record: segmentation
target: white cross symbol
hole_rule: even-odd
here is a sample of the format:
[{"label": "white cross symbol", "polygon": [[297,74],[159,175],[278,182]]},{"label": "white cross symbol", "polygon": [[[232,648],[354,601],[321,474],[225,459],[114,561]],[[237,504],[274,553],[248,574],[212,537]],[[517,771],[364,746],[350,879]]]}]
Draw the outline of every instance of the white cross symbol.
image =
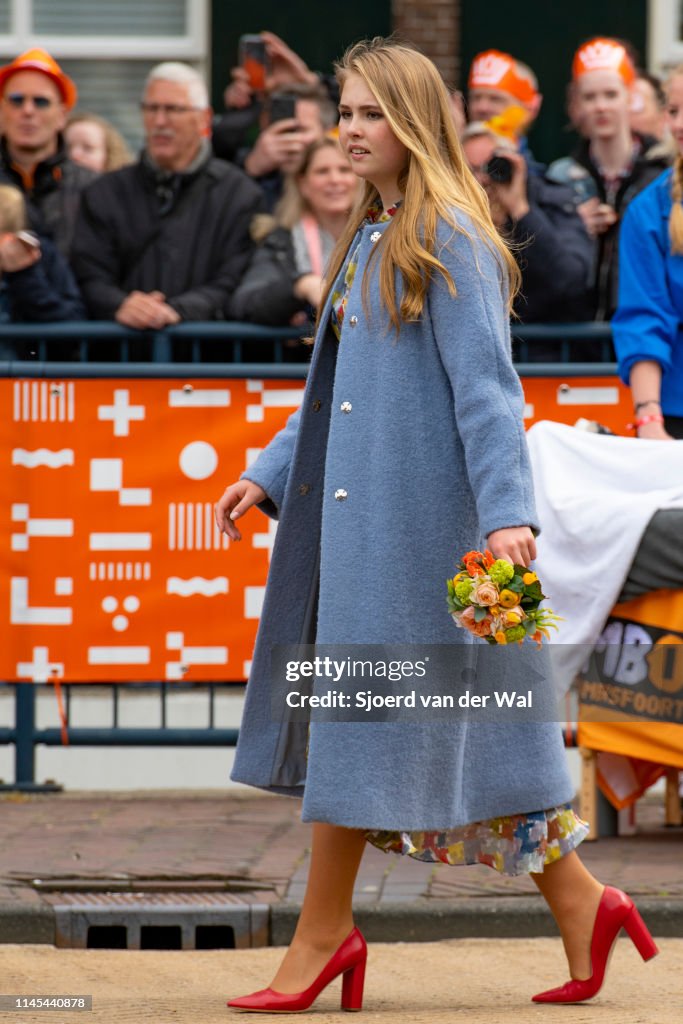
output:
[{"label": "white cross symbol", "polygon": [[129,436],[129,423],[133,420],[142,421],[145,417],[145,406],[129,406],[130,393],[128,389],[114,389],[114,404],[110,406],[98,406],[98,420],[114,420],[114,436]]},{"label": "white cross symbol", "polygon": [[49,663],[47,647],[34,647],[32,651],[33,661],[29,663],[17,663],[17,677],[29,677],[33,683],[46,683],[57,677],[63,677],[64,671],[64,663]]}]

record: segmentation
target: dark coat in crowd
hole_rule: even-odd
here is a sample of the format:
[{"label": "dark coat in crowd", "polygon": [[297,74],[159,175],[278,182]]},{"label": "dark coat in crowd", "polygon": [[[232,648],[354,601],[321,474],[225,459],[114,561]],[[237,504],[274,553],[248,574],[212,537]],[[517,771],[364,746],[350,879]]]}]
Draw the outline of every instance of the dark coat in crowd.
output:
[{"label": "dark coat in crowd", "polygon": [[251,219],[263,207],[260,189],[236,168],[208,154],[193,171],[168,175],[154,168],[144,154],[138,163],[104,175],[86,190],[76,229],[72,263],[90,315],[96,319],[113,319],[124,299],[134,290],[146,292],[160,291],[184,321],[222,319],[227,298],[232,293],[248,263],[254,246],[249,231]]},{"label": "dark coat in crowd", "polygon": [[25,196],[30,226],[38,235],[51,237],[64,257],[69,258],[82,190],[97,178],[96,173],[69,160],[62,139],[55,154],[37,165],[31,178],[13,164],[7,148],[6,139],[0,140],[0,184],[10,184],[20,189]]},{"label": "dark coat in crowd", "polygon": [[280,326],[288,324],[295,313],[309,308],[305,300],[298,299],[293,292],[294,285],[300,274],[297,268],[291,230],[278,226],[266,236],[256,249],[249,268],[229,302],[228,314],[231,319]]},{"label": "dark coat in crowd", "polygon": [[3,273],[0,279],[0,319],[12,322],[37,322],[46,323],[58,321],[85,320],[87,314],[72,272],[67,263],[50,239],[43,237],[41,241],[41,258],[35,264],[22,270]]},{"label": "dark coat in crowd", "polygon": [[598,168],[591,158],[589,141],[584,139],[573,155],[554,162],[548,170],[548,178],[572,186],[577,205],[597,195],[602,203],[610,202],[618,215],[617,221],[597,239],[596,260],[592,283],[592,292],[588,311],[590,319],[609,320],[615,310],[618,300],[618,259],[619,237],[621,220],[630,202],[671,164],[670,152],[652,137],[635,135],[638,150],[629,173],[623,177],[614,195],[608,195],[605,184]]},{"label": "dark coat in crowd", "polygon": [[515,311],[523,323],[546,322],[570,322],[590,319],[589,299],[590,277],[594,261],[595,243],[589,236],[576,209],[571,189],[538,175],[530,175],[527,184],[529,212],[512,226],[506,235],[514,244],[516,257],[522,271],[522,288],[515,305]]}]

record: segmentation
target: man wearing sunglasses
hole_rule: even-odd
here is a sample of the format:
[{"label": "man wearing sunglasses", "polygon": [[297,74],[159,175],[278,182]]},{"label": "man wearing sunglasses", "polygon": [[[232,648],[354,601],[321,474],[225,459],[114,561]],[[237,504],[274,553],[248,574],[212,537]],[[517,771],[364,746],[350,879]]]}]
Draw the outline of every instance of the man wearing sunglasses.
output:
[{"label": "man wearing sunglasses", "polygon": [[151,69],[140,104],[146,144],[137,163],[103,175],[85,191],[76,229],[71,262],[92,318],[114,319],[124,326],[141,330],[158,330],[181,321],[219,320],[250,259],[254,244],[248,231],[254,214],[261,210],[263,202],[260,190],[240,169],[213,157],[210,142],[211,112],[205,82],[196,70],[180,62],[166,62]]},{"label": "man wearing sunglasses", "polygon": [[65,256],[69,255],[81,192],[95,177],[93,172],[78,166],[68,159],[61,134],[68,111],[76,104],[77,92],[75,84],[63,71],[57,62],[44,50],[32,49],[22,54],[9,64],[0,68],[0,122],[3,126],[0,141],[0,181],[17,186],[25,195],[31,228],[50,237]]}]

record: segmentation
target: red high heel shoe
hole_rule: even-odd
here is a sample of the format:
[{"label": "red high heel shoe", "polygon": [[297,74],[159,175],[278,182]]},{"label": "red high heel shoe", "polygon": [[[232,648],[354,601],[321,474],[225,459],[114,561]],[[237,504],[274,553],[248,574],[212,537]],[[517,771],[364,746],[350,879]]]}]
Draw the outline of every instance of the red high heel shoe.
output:
[{"label": "red high heel shoe", "polygon": [[606,885],[599,904],[593,929],[591,944],[591,958],[592,976],[584,980],[571,980],[560,987],[534,995],[532,1001],[542,1003],[578,1003],[595,996],[603,984],[606,967],[615,942],[623,926],[645,962],[660,952],[633,902],[626,893]]},{"label": "red high heel shoe", "polygon": [[361,1011],[362,1005],[364,978],[367,956],[367,946],[364,938],[359,929],[355,927],[336,951],[311,985],[301,993],[280,993],[270,988],[228,1001],[227,1006],[247,1011],[258,1012],[296,1012],[308,1009],[323,989],[342,973],[341,1009],[349,1011]]}]

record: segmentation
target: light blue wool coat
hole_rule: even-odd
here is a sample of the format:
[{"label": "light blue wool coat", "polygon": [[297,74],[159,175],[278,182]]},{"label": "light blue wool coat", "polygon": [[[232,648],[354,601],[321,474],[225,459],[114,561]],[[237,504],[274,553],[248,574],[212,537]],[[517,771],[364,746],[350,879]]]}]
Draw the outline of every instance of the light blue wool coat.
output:
[{"label": "light blue wool coat", "polygon": [[[380,303],[376,264],[370,284],[367,316],[362,303],[363,269],[385,223],[362,226],[358,269],[348,299],[340,343],[329,327],[330,302],[323,310],[302,406],[244,475],[264,488],[269,498],[262,510],[280,517],[232,777],[236,781],[303,798],[302,819],[370,829],[443,829],[500,815],[545,809],[572,799],[558,724],[354,722],[312,723],[306,755],[307,726],[271,721],[270,645],[301,642],[453,644],[454,659],[463,658],[469,636],[455,627],[446,609],[445,582],[461,556],[498,528],[536,523],[530,469],[522,420],[523,395],[511,362],[509,328],[501,296],[500,269],[486,246],[441,223],[437,251],[456,284],[458,295],[452,299],[439,274],[431,284],[421,321],[404,325],[397,340]],[[315,620],[315,591],[319,578],[319,601]]]}]

